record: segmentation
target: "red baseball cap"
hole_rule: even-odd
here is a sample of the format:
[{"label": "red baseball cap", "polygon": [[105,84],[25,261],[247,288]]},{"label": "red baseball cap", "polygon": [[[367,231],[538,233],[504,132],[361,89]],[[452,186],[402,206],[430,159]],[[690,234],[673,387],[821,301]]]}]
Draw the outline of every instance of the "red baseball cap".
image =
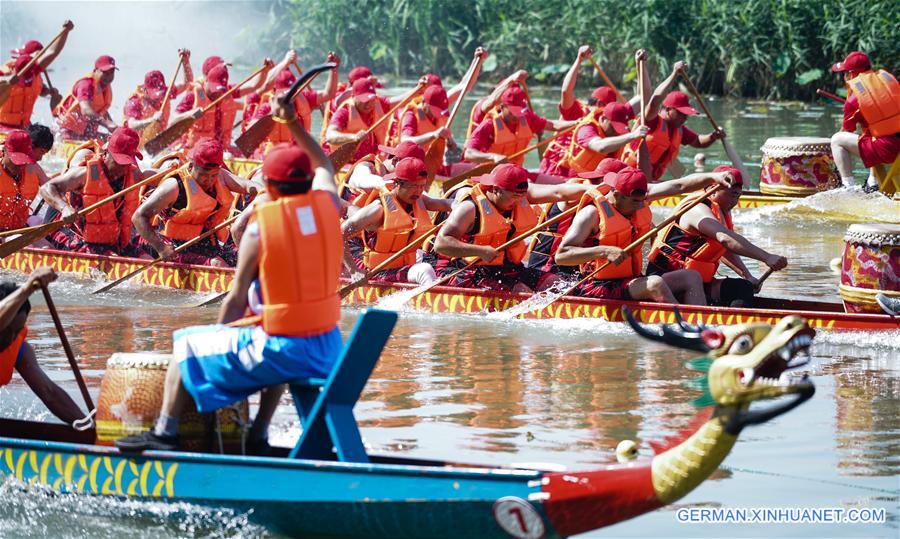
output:
[{"label": "red baseball cap", "polygon": [[295,144],[284,143],[276,146],[265,155],[262,167],[263,178],[267,181],[290,182],[311,182],[314,178],[311,163],[307,154]]},{"label": "red baseball cap", "polygon": [[276,89],[286,89],[291,87],[295,83],[297,79],[289,68],[285,68],[278,73],[275,78],[274,85]]},{"label": "red baseball cap", "polygon": [[97,70],[103,71],[107,71],[117,69],[114,58],[108,55],[102,55],[96,59],[94,67]]},{"label": "red baseball cap", "polygon": [[423,102],[432,107],[438,109],[432,111],[436,116],[446,113],[449,106],[449,101],[446,92],[443,87],[434,85],[427,87],[423,95]]},{"label": "red baseball cap", "polygon": [[663,101],[663,106],[670,108],[673,108],[686,115],[695,115],[700,113],[691,106],[688,96],[683,92],[675,90],[669,93]]},{"label": "red baseball cap", "polygon": [[607,174],[604,178],[604,182],[618,192],[626,196],[645,195],[648,191],[648,183],[646,175],[642,172],[630,166],[626,166],[617,172]]},{"label": "red baseball cap", "polygon": [[862,72],[871,70],[871,63],[869,57],[865,54],[859,51],[853,51],[848,54],[844,60],[833,65],[831,70],[834,72],[843,72],[847,71],[856,72]]},{"label": "red baseball cap", "polygon": [[35,40],[27,40],[23,46],[17,49],[13,49],[10,51],[14,56],[24,54],[33,54],[43,49],[43,45],[39,41]]},{"label": "red baseball cap", "polygon": [[579,177],[592,180],[604,178],[608,173],[616,173],[628,166],[622,161],[616,158],[606,157],[599,163],[594,171],[585,172],[578,174]]},{"label": "red baseball cap", "polygon": [[442,87],[442,82],[441,78],[437,75],[433,73],[428,73],[424,75],[427,87],[433,85]]},{"label": "red baseball cap", "polygon": [[613,102],[604,106],[602,114],[610,123],[616,133],[620,135],[628,132],[628,123],[634,116],[634,111],[631,105],[627,103]]},{"label": "red baseball cap", "polygon": [[225,63],[221,57],[217,56],[210,56],[204,60],[201,70],[204,76],[208,76],[209,72],[215,67]]},{"label": "red baseball cap", "polygon": [[425,150],[418,144],[411,141],[405,141],[394,147],[379,145],[379,150],[386,154],[390,155],[399,160],[410,157],[419,159],[424,161],[425,157]]},{"label": "red baseball cap", "polygon": [[426,182],[428,178],[428,174],[424,160],[414,157],[406,157],[399,161],[394,171],[388,174],[383,178],[386,180],[397,180],[411,182]]},{"label": "red baseball cap", "polygon": [[525,92],[518,86],[510,86],[505,89],[501,96],[501,104],[505,105],[514,116],[520,116],[527,107],[527,101]]},{"label": "red baseball cap", "polygon": [[211,69],[208,74],[206,84],[208,92],[221,92],[227,90],[229,77],[227,66],[224,64],[219,64]]},{"label": "red baseball cap", "polygon": [[[16,59],[13,67],[15,74],[19,72],[31,61],[32,57],[30,54],[21,54]],[[26,72],[21,74],[20,78],[24,84],[30,84],[33,77],[37,74],[38,64],[36,63]]]},{"label": "red baseball cap", "polygon": [[221,166],[224,164],[223,155],[224,151],[222,145],[218,140],[211,138],[203,138],[191,148],[188,154],[188,158],[195,164],[204,168],[211,168],[217,166]]},{"label": "red baseball cap", "polygon": [[600,86],[593,90],[590,97],[595,100],[595,106],[604,106],[616,101],[617,97],[613,89],[607,86]]},{"label": "red baseball cap", "polygon": [[715,168],[712,172],[726,172],[730,173],[734,179],[734,187],[743,186],[743,178],[741,173],[738,169],[724,165],[720,165]]},{"label": "red baseball cap", "polygon": [[356,81],[360,79],[364,79],[372,76],[372,72],[368,67],[364,66],[355,66],[348,74],[348,79],[351,85]]},{"label": "red baseball cap", "polygon": [[9,133],[4,143],[5,153],[15,165],[19,165],[34,164],[36,161],[33,154],[33,149],[31,139],[27,132],[21,130],[17,130]]},{"label": "red baseball cap", "polygon": [[529,179],[528,171],[522,167],[511,163],[506,163],[498,165],[491,174],[483,176],[478,179],[481,184],[487,186],[493,186],[501,189],[518,193],[522,193],[527,192]]},{"label": "red baseball cap", "polygon": [[358,102],[363,103],[370,101],[376,97],[374,85],[368,78],[363,78],[355,81],[352,86],[351,96]]},{"label": "red baseball cap", "polygon": [[146,92],[154,99],[160,99],[166,94],[166,88],[164,76],[161,71],[157,70],[146,72],[143,85]]},{"label": "red baseball cap", "polygon": [[107,150],[117,164],[125,166],[131,165],[136,167],[137,163],[137,158],[144,158],[138,150],[140,140],[140,136],[133,130],[127,127],[119,127],[112,132],[107,144]]}]

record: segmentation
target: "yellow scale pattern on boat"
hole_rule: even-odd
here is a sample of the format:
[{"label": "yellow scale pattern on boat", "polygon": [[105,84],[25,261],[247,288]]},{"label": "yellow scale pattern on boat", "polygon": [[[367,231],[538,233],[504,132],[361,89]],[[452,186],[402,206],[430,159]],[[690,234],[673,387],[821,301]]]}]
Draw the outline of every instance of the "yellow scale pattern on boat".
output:
[{"label": "yellow scale pattern on boat", "polygon": [[44,485],[58,491],[111,495],[154,497],[171,497],[175,495],[174,482],[179,463],[166,464],[160,461],[146,460],[140,465],[132,459],[116,459],[118,463],[108,456],[99,456],[80,454],[45,453],[40,458],[36,450],[0,449],[0,475],[13,476],[24,483]]}]

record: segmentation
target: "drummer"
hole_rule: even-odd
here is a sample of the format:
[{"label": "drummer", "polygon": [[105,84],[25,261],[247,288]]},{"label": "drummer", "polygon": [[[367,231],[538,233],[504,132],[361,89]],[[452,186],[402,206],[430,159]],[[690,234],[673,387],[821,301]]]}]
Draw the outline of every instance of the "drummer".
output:
[{"label": "drummer", "polygon": [[[703,281],[708,302],[713,305],[736,307],[752,307],[755,293],[760,284],[741,260],[741,255],[761,261],[774,271],[783,269],[788,263],[785,257],[767,252],[733,230],[731,211],[737,204],[743,190],[743,179],[740,170],[722,165],[713,170],[726,173],[733,179],[732,188],[719,190],[702,203],[687,211],[679,220],[668,225],[657,237],[648,256],[647,274],[662,276],[670,272],[683,269],[692,269],[699,273]],[[741,278],[715,278],[719,262],[723,257],[728,265],[737,271]],[[681,202],[675,211],[692,202],[697,197],[689,196]]]}]

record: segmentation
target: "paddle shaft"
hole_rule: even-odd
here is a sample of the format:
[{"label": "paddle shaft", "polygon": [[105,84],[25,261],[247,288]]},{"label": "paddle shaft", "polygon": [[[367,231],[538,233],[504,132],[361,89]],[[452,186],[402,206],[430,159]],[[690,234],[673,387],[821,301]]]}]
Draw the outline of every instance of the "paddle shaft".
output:
[{"label": "paddle shaft", "polygon": [[643,75],[645,68],[643,59],[640,59],[637,64],[637,72],[640,100],[640,126],[646,126],[645,110],[646,108],[646,89],[644,84]]},{"label": "paddle shaft", "polygon": [[41,283],[38,283],[41,289],[61,342],[77,382],[82,395],[87,406],[88,414],[95,408],[93,402],[79,368],[54,303],[47,287]]},{"label": "paddle shaft", "polygon": [[594,59],[593,57],[589,57],[590,62],[603,80],[613,91],[616,95],[618,100],[622,102],[627,102],[616,87],[608,77],[598,63]]},{"label": "paddle shaft", "polygon": [[183,65],[183,58],[180,56],[175,70],[170,82],[167,92],[160,107],[160,111],[164,111],[169,101],[174,89],[177,77]]},{"label": "paddle shaft", "polygon": [[817,89],[817,94],[823,97],[828,98],[840,103],[845,103],[845,99],[833,93],[827,91],[823,89]]},{"label": "paddle shaft", "polygon": [[760,278],[756,286],[755,287],[755,291],[758,293],[761,289],[763,284],[774,271],[774,268],[769,267]]},{"label": "paddle shaft", "polygon": [[714,130],[719,130],[720,128],[695,86],[686,73],[682,72],[682,76],[691,93],[698,102],[711,124]]},{"label": "paddle shaft", "polygon": [[15,73],[15,77],[18,79],[20,77],[30,69],[31,69],[33,65],[39,61],[44,55],[62,36],[66,31],[66,29],[62,29],[50,42],[47,46],[42,48],[19,72]]}]

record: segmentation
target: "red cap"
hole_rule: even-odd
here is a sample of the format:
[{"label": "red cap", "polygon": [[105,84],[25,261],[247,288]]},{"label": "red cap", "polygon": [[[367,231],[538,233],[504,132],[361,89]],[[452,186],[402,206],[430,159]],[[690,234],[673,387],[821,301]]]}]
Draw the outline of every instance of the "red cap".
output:
[{"label": "red cap", "polygon": [[610,186],[618,192],[626,196],[633,196],[639,192],[644,196],[648,190],[648,182],[645,173],[630,166],[626,166],[617,172],[607,174],[604,178],[604,183]]},{"label": "red cap", "polygon": [[291,87],[297,80],[290,69],[291,68],[285,68],[279,72],[276,76],[274,83],[276,89],[286,89]]},{"label": "red cap", "polygon": [[360,79],[364,79],[372,76],[372,72],[368,67],[364,66],[357,66],[350,70],[348,74],[348,79],[351,84]]},{"label": "red cap", "polygon": [[33,54],[43,49],[43,45],[39,41],[35,40],[29,40],[21,47],[17,49],[13,49],[10,51],[14,56],[24,54]]},{"label": "red cap", "polygon": [[437,75],[433,73],[428,73],[424,75],[426,82],[426,86],[431,86],[433,85],[442,87],[442,82],[441,78]]},{"label": "red cap", "polygon": [[143,158],[142,154],[137,150],[140,142],[140,136],[133,130],[127,127],[119,127],[112,132],[107,144],[107,150],[117,164],[125,166],[130,165],[137,166],[137,158]]},{"label": "red cap", "polygon": [[311,163],[306,153],[296,145],[285,143],[276,146],[268,152],[264,158],[262,169],[263,178],[267,181],[292,182],[311,182],[313,178]]},{"label": "red cap", "polygon": [[36,162],[33,153],[32,143],[27,131],[16,130],[8,134],[4,144],[6,154],[15,165],[21,165],[32,164]]},{"label": "red cap", "polygon": [[480,177],[479,181],[482,185],[497,187],[504,190],[520,193],[525,193],[528,189],[528,182],[529,178],[527,170],[517,165],[509,163],[504,163],[496,167],[491,174]]},{"label": "red cap", "polygon": [[741,172],[736,168],[725,165],[720,165],[715,168],[712,172],[726,172],[730,173],[734,179],[733,187],[743,186],[743,180]]},{"label": "red cap", "polygon": [[426,89],[423,95],[423,102],[440,110],[434,111],[439,114],[445,112],[449,107],[449,101],[446,92],[442,86],[433,86],[426,87]]},{"label": "red cap", "polygon": [[116,67],[114,58],[108,55],[103,55],[98,57],[96,61],[94,66],[95,70],[106,71],[117,69]]},{"label": "red cap", "polygon": [[871,70],[871,63],[869,57],[865,54],[859,51],[851,51],[844,60],[833,65],[831,70],[834,72],[843,72],[847,71],[854,72],[862,72]]},{"label": "red cap", "polygon": [[145,76],[143,85],[145,93],[146,91],[152,99],[160,99],[166,94],[166,86],[164,77],[161,71],[157,70],[149,71]]},{"label": "red cap", "polygon": [[621,135],[628,132],[628,121],[634,118],[634,111],[631,105],[627,103],[613,102],[604,106],[602,114],[610,123],[617,134]]},{"label": "red cap", "polygon": [[700,113],[691,106],[688,96],[684,93],[676,90],[669,93],[663,101],[663,106],[670,108],[673,108],[686,115],[695,115]]},{"label": "red cap", "polygon": [[[31,61],[32,57],[30,54],[22,54],[16,58],[14,66],[14,72],[18,73]],[[34,75],[35,75],[38,68],[36,63],[26,72],[21,74],[20,78],[24,84],[30,84]]]},{"label": "red cap", "polygon": [[227,89],[229,77],[227,66],[224,64],[219,64],[211,69],[207,76],[206,86],[208,92],[222,92]]},{"label": "red cap", "polygon": [[604,106],[616,101],[617,97],[613,89],[607,86],[599,86],[591,93],[591,97],[596,101],[596,106]]},{"label": "red cap", "polygon": [[386,180],[397,180],[411,182],[426,182],[428,178],[425,162],[421,159],[413,157],[406,157],[399,161],[393,173],[388,174],[383,178]]},{"label": "red cap", "polygon": [[209,73],[214,67],[225,63],[221,57],[217,56],[210,56],[203,61],[202,68],[202,74],[207,77]]},{"label": "red cap", "polygon": [[358,102],[363,103],[370,101],[376,97],[374,85],[368,78],[357,79],[353,84],[351,94],[354,99]]},{"label": "red cap", "polygon": [[585,172],[578,174],[579,177],[592,180],[603,178],[610,173],[616,173],[628,166],[622,161],[616,158],[606,157],[599,163],[594,171]]},{"label": "red cap", "polygon": [[224,151],[222,145],[218,140],[211,138],[203,138],[192,147],[188,154],[188,158],[195,164],[204,168],[211,168],[217,166],[221,166],[224,164],[223,155]]},{"label": "red cap", "polygon": [[398,159],[402,159],[410,157],[420,159],[424,161],[425,157],[425,152],[423,148],[415,142],[409,141],[405,141],[394,147],[379,145],[379,150]]},{"label": "red cap", "polygon": [[527,108],[527,101],[525,92],[519,86],[510,86],[505,89],[501,96],[501,104],[505,105],[515,117],[521,115],[525,108]]}]

